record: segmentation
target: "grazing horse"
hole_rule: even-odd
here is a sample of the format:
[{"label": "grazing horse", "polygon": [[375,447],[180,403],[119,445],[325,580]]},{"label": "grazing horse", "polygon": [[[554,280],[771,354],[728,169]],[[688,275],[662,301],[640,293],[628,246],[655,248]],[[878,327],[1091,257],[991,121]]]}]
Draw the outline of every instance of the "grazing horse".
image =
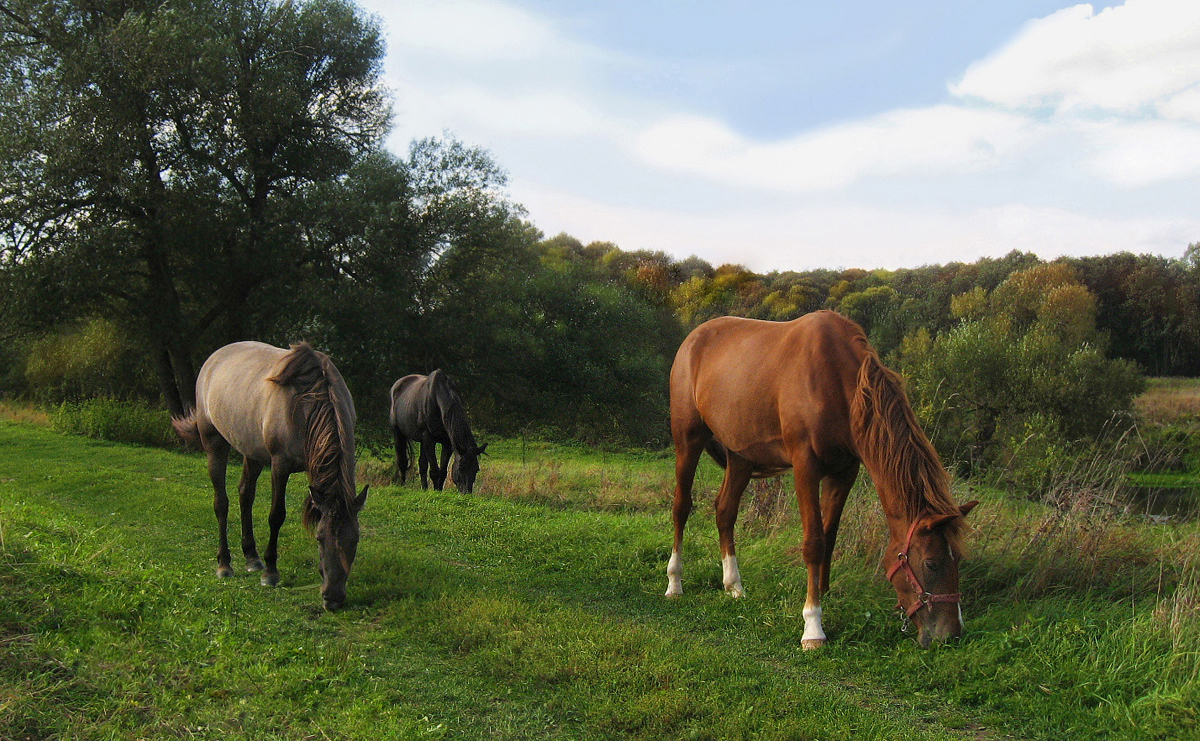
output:
[{"label": "grazing horse", "polygon": [[[397,467],[404,484],[410,466],[408,445],[411,440],[420,444],[419,465],[422,488],[427,488],[431,475],[435,490],[443,490],[451,451],[456,455],[451,477],[456,486],[464,493],[471,493],[479,467],[479,456],[485,453],[487,445],[478,446],[469,428],[462,402],[449,375],[440,369],[426,376],[413,373],[400,379],[391,387],[390,425],[393,432]],[[442,448],[439,465],[436,447],[440,442]]]},{"label": "grazing horse", "polygon": [[792,470],[803,528],[803,557],[808,571],[802,647],[809,650],[825,644],[820,599],[829,587],[830,562],[846,498],[863,463],[875,482],[890,533],[887,576],[898,594],[898,607],[916,626],[921,647],[962,634],[958,587],[964,518],[977,502],[957,506],[949,494],[949,476],[915,418],[898,375],[884,366],[857,324],[833,312],[821,311],[784,323],[725,317],[702,323],[685,339],[675,358],[670,377],[671,428],[676,454],[676,486],[673,509],[674,543],[668,566],[668,598],[682,595],[682,544],[685,524],[692,508],[692,486],[699,459],[706,449],[726,471],[715,504],[725,591],[736,598],[744,595],[732,537],[740,499],[749,480]]},{"label": "grazing horse", "polygon": [[[280,581],[277,565],[278,533],[286,517],[285,498],[287,480],[292,473],[306,471],[310,484],[301,519],[318,543],[322,601],[326,610],[337,610],[346,600],[345,586],[355,557],[360,534],[357,515],[366,502],[368,487],[355,497],[354,404],[342,377],[328,357],[303,343],[287,350],[256,342],[239,342],[217,349],[204,364],[197,379],[196,407],[188,417],[172,420],[177,433],[188,442],[199,445],[206,451],[219,533],[217,577],[232,577],[227,532],[228,497],[226,491],[226,468],[231,445],[245,457],[239,490],[242,545],[248,571],[263,571],[260,582],[271,587]],[[272,503],[269,517],[270,537],[263,559],[259,560],[254,536],[252,511],[257,480],[265,465],[271,467]]]}]

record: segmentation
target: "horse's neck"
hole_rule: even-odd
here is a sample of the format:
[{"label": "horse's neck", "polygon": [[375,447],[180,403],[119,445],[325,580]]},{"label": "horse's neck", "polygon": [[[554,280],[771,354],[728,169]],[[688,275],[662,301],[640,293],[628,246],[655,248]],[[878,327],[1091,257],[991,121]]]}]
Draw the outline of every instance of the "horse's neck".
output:
[{"label": "horse's neck", "polygon": [[868,467],[868,471],[872,477],[881,506],[889,523],[889,527],[898,522],[900,527],[906,528],[911,521],[912,517],[911,513],[914,509],[911,503],[905,500],[897,488],[887,483],[879,484],[883,479]]},{"label": "horse's neck", "polygon": [[474,439],[467,423],[465,413],[460,403],[456,401],[442,412],[442,422],[453,447],[456,452],[470,452],[474,447]]}]

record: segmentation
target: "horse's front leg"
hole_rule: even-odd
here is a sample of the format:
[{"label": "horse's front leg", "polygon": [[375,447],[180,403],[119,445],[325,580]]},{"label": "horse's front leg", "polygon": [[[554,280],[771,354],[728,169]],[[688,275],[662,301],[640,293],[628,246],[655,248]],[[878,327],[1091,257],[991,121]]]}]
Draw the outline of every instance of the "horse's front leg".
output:
[{"label": "horse's front leg", "polygon": [[727,455],[725,476],[715,503],[716,516],[722,564],[724,590],[732,597],[743,597],[744,593],[736,556],[734,542],[734,529],[742,495],[750,479],[753,468],[751,463],[730,451]]},{"label": "horse's front leg", "polygon": [[803,543],[802,550],[807,572],[807,592],[803,614],[805,625],[801,643],[804,650],[820,648],[827,640],[823,629],[821,601],[822,592],[821,583],[822,570],[826,557],[826,534],[823,526],[819,492],[821,476],[815,457],[808,450],[793,461],[796,494],[803,526]]},{"label": "horse's front leg", "polygon": [[259,571],[264,568],[264,562],[258,557],[253,528],[253,506],[256,495],[256,484],[264,465],[249,458],[244,458],[242,476],[239,485],[239,497],[241,520],[241,543],[247,571],[252,572]]},{"label": "horse's front leg", "polygon": [[279,532],[286,518],[285,498],[287,482],[291,473],[284,461],[276,459],[271,463],[272,504],[268,522],[270,528],[269,543],[264,555],[265,569],[260,577],[260,582],[265,586],[274,586],[279,583],[280,577],[277,566],[278,544],[278,538]]},{"label": "horse's front leg", "polygon": [[230,554],[227,531],[227,522],[229,505],[226,487],[226,471],[230,447],[228,442],[214,431],[200,440],[206,453],[208,471],[214,492],[214,511],[218,526],[219,542],[216,575],[221,578],[231,577],[233,573],[230,563]]},{"label": "horse's front leg", "polygon": [[[434,482],[434,486],[436,490],[443,490],[447,479],[449,462],[452,452],[452,445],[443,443],[440,455],[440,460],[433,474]],[[436,450],[436,443],[434,447]]]}]

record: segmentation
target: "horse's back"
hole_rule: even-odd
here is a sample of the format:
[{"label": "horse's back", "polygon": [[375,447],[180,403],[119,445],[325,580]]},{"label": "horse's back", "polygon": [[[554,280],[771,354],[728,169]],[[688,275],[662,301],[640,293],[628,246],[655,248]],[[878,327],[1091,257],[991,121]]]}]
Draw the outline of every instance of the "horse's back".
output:
[{"label": "horse's back", "polygon": [[211,424],[233,447],[246,456],[267,463],[276,455],[303,459],[302,441],[296,445],[288,431],[295,426],[291,416],[291,393],[270,380],[280,362],[290,351],[259,342],[245,341],[230,344],[218,349],[204,363],[197,379],[197,414],[201,424]]},{"label": "horse's back", "polygon": [[671,399],[673,425],[692,424],[699,418],[723,446],[772,466],[785,464],[785,449],[799,438],[833,437],[838,445],[849,441],[849,401],[855,388],[858,368],[868,348],[857,324],[833,312],[823,311],[809,314],[787,323],[731,317],[718,318],[698,326],[681,345],[672,368]]},{"label": "horse's back", "polygon": [[401,378],[394,383],[391,390],[390,422],[391,426],[410,438],[418,438],[420,434],[421,405],[426,402],[428,377],[421,374],[411,374]]}]

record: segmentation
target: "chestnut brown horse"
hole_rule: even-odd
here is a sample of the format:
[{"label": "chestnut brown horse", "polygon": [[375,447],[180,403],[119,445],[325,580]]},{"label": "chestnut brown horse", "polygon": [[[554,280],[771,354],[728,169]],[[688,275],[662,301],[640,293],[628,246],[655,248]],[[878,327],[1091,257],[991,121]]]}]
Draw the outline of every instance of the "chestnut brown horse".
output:
[{"label": "chestnut brown horse", "polygon": [[676,455],[676,486],[673,510],[674,544],[668,567],[668,598],[682,594],[682,544],[685,525],[692,508],[692,485],[700,457],[706,448],[726,471],[715,504],[725,591],[736,598],[744,595],[732,537],[741,496],[750,479],[793,471],[804,535],[803,556],[808,572],[803,649],[818,648],[827,640],[822,625],[821,596],[828,590],[830,563],[846,498],[863,463],[874,480],[890,532],[887,576],[897,591],[899,607],[916,626],[922,647],[962,634],[958,587],[964,518],[977,502],[957,506],[950,496],[949,477],[915,418],[898,375],[885,367],[857,324],[835,312],[821,311],[784,323],[725,317],[701,324],[683,341],[673,364],[670,383],[671,423]]},{"label": "chestnut brown horse", "polygon": [[[304,343],[287,350],[256,342],[239,342],[217,349],[204,364],[197,378],[196,408],[188,417],[172,420],[177,433],[187,441],[202,446],[207,455],[219,533],[217,576],[232,577],[227,532],[228,498],[226,491],[226,467],[231,446],[243,454],[244,462],[239,491],[241,515],[241,544],[248,571],[262,571],[261,584],[271,586],[278,584],[277,553],[278,535],[286,516],[285,499],[286,485],[291,473],[306,471],[310,485],[301,516],[305,527],[315,535],[318,545],[323,605],[332,611],[346,602],[346,584],[359,542],[358,514],[366,502],[368,487],[355,497],[354,405],[343,379],[330,359]],[[257,479],[267,465],[271,468],[272,504],[269,516],[270,538],[263,559],[259,560],[254,536],[252,511]]]}]

